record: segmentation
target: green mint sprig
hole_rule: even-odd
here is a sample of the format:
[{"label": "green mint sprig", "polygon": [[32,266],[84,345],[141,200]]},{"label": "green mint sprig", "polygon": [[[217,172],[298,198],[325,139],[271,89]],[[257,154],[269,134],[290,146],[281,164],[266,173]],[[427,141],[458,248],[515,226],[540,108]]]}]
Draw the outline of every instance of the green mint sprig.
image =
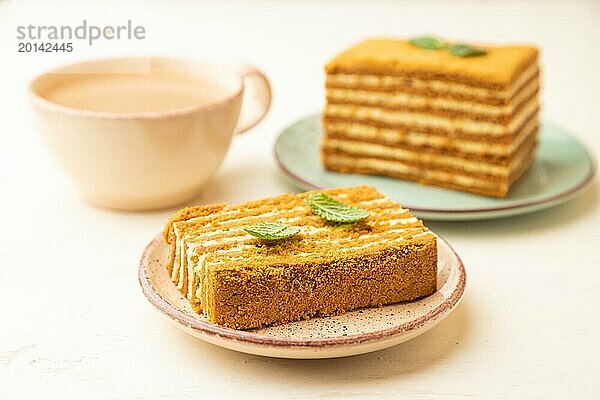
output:
[{"label": "green mint sprig", "polygon": [[315,193],[307,198],[307,202],[311,211],[315,214],[328,221],[338,223],[351,223],[363,220],[370,215],[369,211],[356,207],[347,205],[338,201],[331,197],[321,193]]},{"label": "green mint sprig", "polygon": [[462,43],[456,44],[448,44],[439,38],[427,36],[423,36],[421,37],[416,37],[409,40],[409,43],[416,47],[431,50],[436,50],[443,49],[455,56],[464,58],[469,57],[483,56],[488,52],[481,48]]},{"label": "green mint sprig", "polygon": [[446,50],[452,54],[459,57],[473,57],[485,55],[486,51],[483,49],[475,47],[465,44],[456,44],[449,46]]},{"label": "green mint sprig", "polygon": [[282,223],[278,222],[271,223],[269,222],[262,222],[249,227],[243,228],[245,232],[249,233],[251,235],[262,239],[269,240],[279,240],[287,238],[292,236],[296,234],[300,231],[300,228],[295,226],[288,226]]},{"label": "green mint sprig", "polygon": [[420,48],[434,50],[445,48],[446,44],[441,40],[435,37],[422,36],[424,37],[416,37],[409,40],[412,45]]}]

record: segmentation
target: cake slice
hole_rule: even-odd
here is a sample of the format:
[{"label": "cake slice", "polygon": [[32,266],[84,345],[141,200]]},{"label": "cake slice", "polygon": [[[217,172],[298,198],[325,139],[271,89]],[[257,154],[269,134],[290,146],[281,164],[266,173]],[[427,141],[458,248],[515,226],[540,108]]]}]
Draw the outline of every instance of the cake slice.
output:
[{"label": "cake slice", "polygon": [[335,171],[386,175],[496,197],[506,197],[510,188],[527,169],[533,160],[539,127],[539,73],[537,48],[529,46],[480,46],[485,54],[471,57],[460,57],[444,49],[423,49],[406,40],[376,39],[362,42],[335,57],[326,67],[326,84],[327,102],[323,116],[322,158],[325,167]]},{"label": "cake slice", "polygon": [[[205,314],[209,322],[236,329],[246,329],[300,320],[316,316],[334,315],[350,310],[418,299],[436,292],[437,266],[436,236],[406,210],[368,185],[318,191],[346,204],[367,210],[370,214],[365,220],[350,224],[331,223],[312,212],[306,200],[313,192],[291,194],[235,205],[225,204],[187,208],[178,212],[165,227],[164,238],[172,246],[167,268],[173,281],[197,311]],[[299,233],[286,239],[271,241],[253,237],[243,229],[262,222],[280,222],[300,229]]]}]

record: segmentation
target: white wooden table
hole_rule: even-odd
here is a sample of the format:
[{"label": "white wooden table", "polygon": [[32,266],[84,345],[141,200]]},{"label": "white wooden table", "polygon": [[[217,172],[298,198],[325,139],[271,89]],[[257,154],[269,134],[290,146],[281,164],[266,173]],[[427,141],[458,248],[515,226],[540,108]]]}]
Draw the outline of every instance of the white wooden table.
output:
[{"label": "white wooden table", "polygon": [[[445,321],[425,335],[391,349],[352,358],[317,361],[278,360],[239,354],[203,343],[182,333],[147,303],[137,285],[137,262],[146,243],[157,233],[173,210],[148,213],[117,213],[91,207],[79,202],[76,193],[48,157],[31,119],[24,86],[34,73],[74,58],[150,52],[226,62],[249,61],[264,69],[273,81],[275,101],[268,119],[252,132],[236,140],[222,168],[193,203],[248,200],[295,190],[279,175],[271,152],[276,134],[289,123],[320,108],[323,101],[323,64],[335,53],[355,41],[371,35],[409,35],[432,32],[447,37],[493,41],[531,41],[542,46],[544,118],[573,130],[599,156],[600,140],[600,3],[499,2],[433,3],[367,2],[363,4],[328,2],[287,3],[156,1],[141,4],[118,2],[47,2],[37,9],[24,1],[0,2],[0,99],[2,127],[0,137],[0,399],[113,399],[294,398],[414,398],[418,399],[491,398],[600,399],[600,248],[600,211],[597,185],[576,200],[551,210],[513,219],[470,223],[429,223],[430,227],[447,237],[462,255],[468,269],[468,288],[462,305]],[[147,23],[148,39],[145,43],[98,44],[67,56],[17,55],[14,27],[34,21],[55,24],[80,22],[83,17],[90,22],[117,23],[130,19]]]}]

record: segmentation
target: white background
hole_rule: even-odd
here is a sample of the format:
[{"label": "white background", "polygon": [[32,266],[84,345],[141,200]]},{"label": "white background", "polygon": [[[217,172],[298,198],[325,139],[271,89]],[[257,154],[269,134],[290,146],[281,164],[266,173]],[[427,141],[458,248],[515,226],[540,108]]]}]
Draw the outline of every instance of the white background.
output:
[{"label": "white background", "polygon": [[[76,192],[48,158],[31,118],[25,94],[26,84],[33,74],[62,62],[93,56],[151,53],[228,62],[248,61],[257,65],[270,76],[274,89],[274,106],[263,124],[235,141],[224,164],[193,204],[248,200],[295,190],[279,175],[272,156],[272,141],[285,126],[323,106],[323,64],[337,52],[363,37],[378,35],[410,36],[425,33],[466,40],[537,43],[542,49],[544,119],[570,129],[598,156],[600,145],[600,3],[584,2],[266,2],[196,2],[192,1],[110,2],[14,2],[0,1],[0,310],[0,399],[34,398],[127,399],[276,398],[543,398],[600,398],[600,260],[599,245],[600,212],[597,184],[576,200],[551,210],[513,219],[470,223],[428,223],[431,228],[447,237],[463,257],[468,271],[468,287],[463,303],[448,319],[425,335],[391,349],[352,358],[318,361],[278,360],[240,354],[205,344],[177,330],[145,300],[137,284],[137,264],[142,250],[174,210],[146,213],[119,213],[94,208],[80,202]],[[83,17],[96,24],[119,23],[131,19],[147,26],[147,41],[82,46],[71,56],[25,55],[16,53],[16,25],[33,23],[58,24],[79,22]]]}]

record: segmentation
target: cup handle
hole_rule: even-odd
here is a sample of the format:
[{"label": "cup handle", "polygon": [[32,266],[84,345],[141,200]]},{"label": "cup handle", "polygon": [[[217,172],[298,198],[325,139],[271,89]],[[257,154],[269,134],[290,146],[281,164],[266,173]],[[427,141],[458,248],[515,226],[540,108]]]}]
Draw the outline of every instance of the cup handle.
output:
[{"label": "cup handle", "polygon": [[[267,77],[261,71],[254,67],[249,65],[242,65],[240,69],[244,85],[244,93],[241,113],[235,131],[237,133],[243,133],[257,125],[266,115],[271,105],[271,87]],[[250,92],[253,96],[250,100],[247,96]]]}]

